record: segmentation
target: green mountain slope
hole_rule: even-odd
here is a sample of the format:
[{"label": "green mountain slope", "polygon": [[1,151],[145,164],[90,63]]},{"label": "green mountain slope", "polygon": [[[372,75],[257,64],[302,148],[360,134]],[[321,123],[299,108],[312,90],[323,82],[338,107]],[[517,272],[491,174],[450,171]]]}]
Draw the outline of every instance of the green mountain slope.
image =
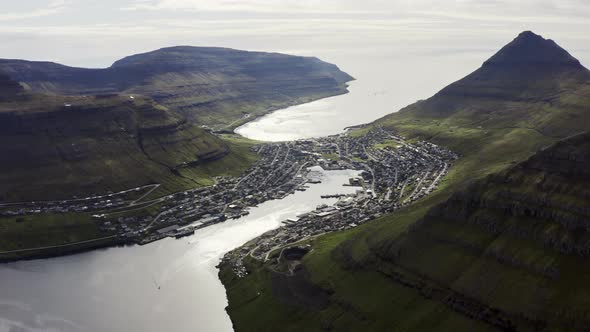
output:
[{"label": "green mountain slope", "polygon": [[[436,193],[395,213],[348,231],[325,236],[314,241],[312,251],[303,258],[303,275],[281,281],[294,295],[276,286],[279,277],[260,263],[248,260],[249,275],[242,279],[236,278],[223,266],[220,273],[229,298],[228,311],[237,331],[270,331],[269,326],[282,326],[288,331],[472,331],[587,330],[588,311],[585,279],[587,262],[583,255],[587,235],[578,229],[588,220],[588,195],[584,185],[587,181],[588,133],[533,154],[572,135],[590,130],[590,73],[555,43],[526,31],[472,74],[442,90],[430,99],[421,101],[370,125],[392,128],[409,138],[426,139],[461,153],[461,158],[453,167]],[[309,306],[310,299],[319,299],[320,306]],[[296,291],[307,282],[307,292]],[[305,295],[315,286],[313,296]],[[265,312],[262,318],[254,312]]]},{"label": "green mountain slope", "polygon": [[506,167],[511,163],[525,159],[533,153],[559,139],[588,130],[590,121],[590,72],[558,45],[530,32],[524,32],[485,63],[475,72],[443,89],[430,99],[418,102],[377,121],[378,125],[393,128],[410,137],[419,137],[444,145],[466,156],[451,176],[457,174],[465,180],[470,180]]},{"label": "green mountain slope", "polygon": [[[426,280],[446,288],[459,302],[468,299],[479,305],[494,308],[488,320],[503,320],[503,326],[521,330],[559,330],[578,331],[590,328],[590,290],[585,279],[589,272],[590,235],[588,231],[590,216],[590,193],[586,185],[590,182],[590,134],[586,133],[560,142],[525,161],[505,171],[488,177],[455,194],[447,201],[431,209],[425,217],[411,227],[409,232],[397,239],[385,242],[377,252],[382,264],[404,271],[410,271],[417,280]],[[480,310],[475,304],[465,309]]]},{"label": "green mountain slope", "polygon": [[119,93],[146,95],[175,111],[181,111],[190,121],[219,128],[235,127],[249,118],[280,108],[346,92],[345,84],[353,78],[341,71],[337,67],[314,58],[293,56],[273,53],[249,52],[230,49],[180,46],[162,49],[147,53],[130,56],[115,62],[111,67],[104,69],[73,68],[54,63],[16,60],[0,60],[0,69],[35,92],[56,94],[75,95]]},{"label": "green mountain slope", "polygon": [[[0,198],[5,201],[52,199],[122,190],[151,183],[162,183],[169,191],[191,185],[197,186],[199,181],[210,181],[210,174],[191,174],[189,169],[181,169],[184,163],[205,163],[227,157],[235,153],[226,142],[185,121],[181,116],[147,98],[140,97],[132,98],[121,96],[87,97],[68,97],[31,94],[20,94],[17,99],[13,98],[0,102]],[[236,171],[246,166],[237,164]],[[191,170],[197,173],[198,167]]]}]

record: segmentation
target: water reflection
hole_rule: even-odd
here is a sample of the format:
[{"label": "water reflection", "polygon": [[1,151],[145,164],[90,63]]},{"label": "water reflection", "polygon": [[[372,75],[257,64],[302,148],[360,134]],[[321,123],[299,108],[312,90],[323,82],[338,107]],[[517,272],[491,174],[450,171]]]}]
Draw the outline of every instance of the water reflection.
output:
[{"label": "water reflection", "polygon": [[333,203],[334,200],[321,199],[319,195],[352,192],[353,188],[341,186],[357,173],[352,171],[325,171],[321,184],[313,185],[305,192],[298,192],[282,200],[270,201],[250,210],[250,215],[242,219],[229,221],[200,230],[193,236],[179,240],[167,239],[144,246],[105,249],[78,255],[2,265],[0,269],[0,331],[232,331],[231,323],[224,309],[227,304],[224,288],[218,280],[216,266],[223,254],[266,231],[280,226],[281,221],[313,209],[321,203]]}]

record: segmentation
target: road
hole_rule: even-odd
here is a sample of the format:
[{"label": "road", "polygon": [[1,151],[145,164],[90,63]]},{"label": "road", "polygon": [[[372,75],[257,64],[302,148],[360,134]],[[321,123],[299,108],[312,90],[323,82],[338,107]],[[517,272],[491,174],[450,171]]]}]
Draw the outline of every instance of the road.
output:
[{"label": "road", "polygon": [[429,192],[433,191],[436,187],[438,184],[440,180],[444,175],[448,169],[449,165],[446,163],[444,163],[444,165],[443,169],[437,176],[428,189]]},{"label": "road", "polygon": [[0,252],[0,255],[5,254],[18,253],[30,251],[34,251],[50,249],[61,248],[83,244],[95,242],[118,237],[115,235],[111,235],[113,236],[110,236],[99,238],[72,243],[61,245],[50,246],[31,248],[23,249],[8,251]]},{"label": "road", "polygon": [[414,189],[414,190],[410,195],[404,202],[404,203],[415,198],[416,195],[422,191],[421,186],[425,179],[429,176],[430,172],[426,172],[425,174],[421,175],[420,181],[418,183]]},{"label": "road", "polygon": [[[77,198],[68,200],[58,200],[36,201],[20,202],[0,203],[0,208],[5,207],[25,205],[44,204],[57,204],[59,203],[63,204],[76,203],[81,203],[89,200],[93,200],[111,197],[120,195],[135,191],[138,191],[149,187],[153,187],[148,194],[156,188],[160,186],[160,184],[152,184],[124,190],[115,193],[81,198]],[[137,199],[133,202],[138,201]]]},{"label": "road", "polygon": [[139,198],[131,202],[127,207],[131,207],[140,204],[144,204],[142,203],[137,203],[139,202],[149,195],[154,191],[161,186],[160,184],[156,184],[156,185],[143,195]]},{"label": "road", "polygon": [[[371,188],[373,197],[377,197],[377,195],[375,191],[375,184],[377,179],[376,179],[374,170],[367,164],[364,166],[368,169],[372,175]],[[363,149],[365,153],[369,158],[371,160],[376,162],[380,162],[372,156],[372,155],[367,152],[366,146],[363,146]]]}]

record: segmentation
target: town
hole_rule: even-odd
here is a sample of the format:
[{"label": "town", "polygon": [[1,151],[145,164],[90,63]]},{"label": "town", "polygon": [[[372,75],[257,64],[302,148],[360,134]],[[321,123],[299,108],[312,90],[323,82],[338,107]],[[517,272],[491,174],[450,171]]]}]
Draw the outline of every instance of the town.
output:
[{"label": "town", "polygon": [[90,213],[103,230],[126,241],[144,244],[168,237],[178,238],[193,234],[197,229],[230,219],[236,219],[249,214],[248,209],[269,200],[280,199],[297,191],[303,191],[311,184],[321,182],[321,177],[311,170],[315,165],[327,170],[358,170],[360,176],[349,179],[348,186],[359,187],[355,194],[347,195],[336,193],[324,197],[339,198],[335,206],[321,206],[316,210],[285,222],[283,227],[260,236],[252,247],[246,246],[225,256],[234,262],[236,273],[244,273],[240,262],[245,254],[263,260],[274,250],[294,242],[328,232],[347,229],[409,204],[431,193],[438,185],[452,163],[459,156],[446,149],[424,141],[411,143],[393,131],[377,128],[361,136],[346,134],[287,142],[267,143],[253,146],[251,150],[259,155],[260,159],[240,177],[217,177],[214,185],[189,190],[157,198],[149,197],[160,185],[154,184],[106,195],[60,201],[15,203],[0,205],[0,216],[18,216],[42,213],[58,213],[79,212]]},{"label": "town", "polygon": [[272,253],[288,246],[329,232],[340,231],[352,228],[409,204],[431,193],[447,173],[452,162],[458,158],[455,153],[427,142],[407,143],[403,137],[380,128],[360,137],[341,135],[311,140],[297,141],[296,146],[302,151],[311,151],[316,157],[315,162],[325,169],[349,169],[362,170],[360,177],[349,179],[349,185],[358,187],[357,193],[346,195],[329,195],[329,197],[337,197],[338,201],[333,206],[321,205],[315,210],[285,221],[284,226],[266,233],[249,242],[240,248],[226,254],[222,260],[230,263],[235,274],[240,278],[248,273],[242,261],[247,256],[263,261],[268,260]]}]

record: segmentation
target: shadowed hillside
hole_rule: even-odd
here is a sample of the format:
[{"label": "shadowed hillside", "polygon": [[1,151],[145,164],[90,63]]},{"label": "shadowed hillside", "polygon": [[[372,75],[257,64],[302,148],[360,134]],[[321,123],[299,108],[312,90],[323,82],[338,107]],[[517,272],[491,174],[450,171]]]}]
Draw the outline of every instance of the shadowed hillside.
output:
[{"label": "shadowed hillside", "polygon": [[[377,255],[393,268],[411,272],[417,280],[427,280],[448,288],[457,301],[471,300],[475,303],[496,309],[489,316],[504,320],[504,325],[519,330],[557,330],[580,331],[590,329],[590,302],[587,297],[590,291],[584,276],[589,274],[590,238],[590,192],[586,186],[590,181],[590,134],[584,134],[560,142],[508,170],[488,177],[453,195],[449,200],[432,208],[422,220],[412,226],[409,233],[396,240],[385,242]],[[475,304],[471,309],[467,301],[466,310],[479,310]]]},{"label": "shadowed hillside", "polygon": [[184,177],[178,169],[183,163],[205,162],[222,158],[230,152],[229,146],[220,139],[187,122],[180,116],[146,98],[138,97],[134,99],[121,96],[87,97],[68,97],[21,94],[17,100],[6,100],[0,104],[0,199],[8,201],[64,198],[76,195],[103,193],[110,190],[121,190],[151,183],[162,183],[169,189],[189,184],[198,185],[199,176],[191,175]]},{"label": "shadowed hillside", "polygon": [[23,93],[23,88],[16,82],[12,80],[7,76],[1,73],[0,74],[0,101],[4,101],[16,98],[18,94]]},{"label": "shadowed hillside", "polygon": [[73,68],[50,62],[35,62],[20,60],[0,60],[0,85],[0,201],[52,199],[116,191],[153,183],[163,184],[157,194],[161,194],[213,183],[212,175],[236,175],[247,168],[256,157],[243,145],[233,146],[202,128],[203,122],[220,128],[230,129],[272,109],[346,92],[345,82],[353,79],[334,65],[312,58],[214,48],[182,47],[167,48],[122,59],[105,69]]},{"label": "shadowed hillside", "polygon": [[170,109],[183,112],[191,121],[220,128],[233,127],[244,122],[246,117],[258,116],[272,110],[346,92],[345,83],[353,79],[337,67],[314,58],[293,56],[273,53],[249,52],[230,49],[181,46],[167,48],[127,57],[116,62],[107,69],[89,69],[69,67],[49,62],[36,62],[17,60],[0,60],[0,69],[35,92],[55,94],[77,95],[119,93],[147,95]]},{"label": "shadowed hillside", "polygon": [[[315,310],[287,302],[272,289],[272,272],[262,263],[247,261],[249,275],[242,279],[233,278],[224,266],[219,273],[227,289],[229,304],[228,310],[237,331],[263,331],[268,326],[289,326],[286,330],[326,331],[585,331],[590,329],[590,307],[587,282],[588,228],[590,197],[586,185],[589,181],[590,134],[571,136],[590,130],[590,72],[556,43],[525,31],[476,71],[433,96],[377,121],[367,127],[383,126],[399,132],[410,139],[425,139],[447,147],[461,154],[436,193],[405,208],[349,231],[330,234],[314,240],[311,252],[302,260],[307,282],[319,287],[327,305]],[[256,311],[267,312],[263,319],[251,319]]]},{"label": "shadowed hillside", "polygon": [[565,50],[555,43],[531,32],[527,31],[522,33],[514,40],[485,62],[481,68],[459,81],[450,85],[437,94],[433,99],[459,97],[492,98],[500,98],[508,100],[534,100],[536,97],[549,102],[556,94],[590,79],[590,74],[580,63]]}]

